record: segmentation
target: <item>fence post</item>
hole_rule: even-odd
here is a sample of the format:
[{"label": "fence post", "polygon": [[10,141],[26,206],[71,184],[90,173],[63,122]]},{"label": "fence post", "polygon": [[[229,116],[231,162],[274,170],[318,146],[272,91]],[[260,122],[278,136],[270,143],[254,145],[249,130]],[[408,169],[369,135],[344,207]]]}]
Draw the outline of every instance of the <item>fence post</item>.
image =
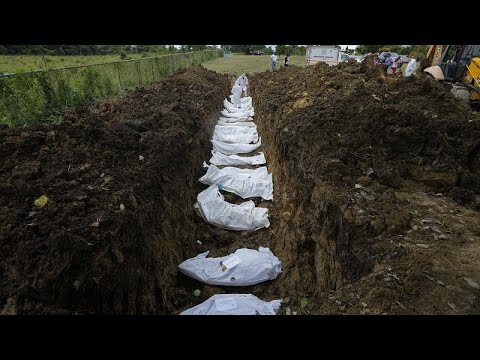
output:
[{"label": "fence post", "polygon": [[136,63],[137,74],[138,80],[138,85],[141,85],[141,81],[140,68],[140,64],[138,60]]},{"label": "fence post", "polygon": [[115,65],[115,69],[116,67],[118,77],[119,85],[120,90],[123,90],[123,86],[122,85],[120,72],[119,65],[117,62]]}]

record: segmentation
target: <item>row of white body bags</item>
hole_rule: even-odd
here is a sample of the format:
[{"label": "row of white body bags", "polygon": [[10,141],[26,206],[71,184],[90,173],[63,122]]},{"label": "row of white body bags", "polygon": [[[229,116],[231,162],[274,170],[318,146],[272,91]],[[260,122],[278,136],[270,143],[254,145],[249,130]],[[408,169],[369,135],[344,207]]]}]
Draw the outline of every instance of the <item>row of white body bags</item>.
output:
[{"label": "row of white body bags", "polygon": [[[210,169],[199,181],[211,186],[198,195],[196,206],[206,221],[215,225],[232,230],[257,230],[259,224],[269,227],[268,209],[256,208],[252,201],[237,205],[225,202],[215,183],[221,181],[222,188],[242,196],[252,192],[250,183],[245,183],[247,179],[269,178],[266,167],[252,170],[227,167],[220,170],[214,165],[203,164]],[[209,252],[202,253],[179,264],[179,270],[186,275],[209,285],[248,286],[275,279],[281,271],[281,263],[268,248],[260,247],[258,251],[249,249],[239,249],[232,254],[219,258],[207,258]],[[279,311],[281,300],[266,302],[250,294],[219,294],[211,297],[202,303],[184,311],[180,315],[274,315]],[[221,119],[215,129],[212,142],[220,147],[228,148],[227,152],[235,154],[235,146],[258,141],[258,135],[255,126],[248,117],[227,117]],[[247,165],[264,164],[266,160],[262,152],[258,156],[242,157],[235,155],[227,155],[212,149],[211,163],[221,165]],[[242,98],[242,109],[237,109],[225,100],[225,108],[230,112],[242,111],[245,115],[251,108],[251,99]],[[263,190],[267,197],[272,196],[273,188],[272,182],[271,192]],[[249,150],[253,147],[243,147],[240,151]],[[244,179],[237,182],[233,181],[235,177]],[[250,109],[245,109],[248,105]]]}]

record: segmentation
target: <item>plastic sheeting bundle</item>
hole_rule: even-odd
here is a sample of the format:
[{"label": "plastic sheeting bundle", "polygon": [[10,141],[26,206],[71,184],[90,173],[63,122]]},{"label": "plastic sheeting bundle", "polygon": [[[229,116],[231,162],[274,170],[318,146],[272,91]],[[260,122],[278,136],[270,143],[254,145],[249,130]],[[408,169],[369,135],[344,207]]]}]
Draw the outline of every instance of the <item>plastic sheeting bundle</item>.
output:
[{"label": "plastic sheeting bundle", "polygon": [[195,207],[199,209],[205,221],[213,225],[226,229],[238,231],[256,230],[269,227],[270,223],[268,219],[268,209],[264,208],[256,207],[253,201],[244,202],[240,205],[232,204],[226,201],[216,185],[212,185],[198,194]]},{"label": "plastic sheeting bundle", "polygon": [[226,124],[234,126],[256,126],[253,122],[253,118],[249,117],[236,118],[232,118],[220,117],[219,121],[218,122],[219,125],[223,125]]},{"label": "plastic sheeting bundle", "polygon": [[276,279],[281,272],[281,263],[277,257],[271,252],[269,248],[259,247],[258,251],[244,248],[236,250],[233,254],[218,258],[207,258],[209,252],[202,253],[181,263],[178,267],[180,272],[197,280],[210,285],[233,286],[248,286],[257,284],[266,281]]},{"label": "plastic sheeting bundle", "polygon": [[249,121],[245,122],[222,123],[221,123],[220,120],[215,127],[214,130],[219,129],[219,131],[223,132],[224,131],[236,131],[231,129],[239,128],[242,131],[253,132],[253,131],[258,133],[257,131],[257,127],[255,123]]},{"label": "plastic sheeting bundle", "polygon": [[245,144],[254,143],[258,142],[259,137],[255,128],[249,127],[225,127],[223,126],[218,128],[216,127],[214,131],[212,139],[218,141],[229,143],[238,143]]},{"label": "plastic sheeting bundle", "polygon": [[236,155],[226,155],[216,151],[212,149],[212,156],[209,161],[212,165],[229,165],[233,166],[250,165],[261,165],[267,163],[263,152],[260,152],[259,155],[247,157],[243,157]]},{"label": "plastic sheeting bundle", "polygon": [[217,294],[219,295],[214,295],[202,303],[184,311],[179,315],[261,315],[276,315],[281,307],[281,300],[275,300],[268,302],[263,301],[251,294]]},{"label": "plastic sheeting bundle", "polygon": [[224,102],[224,108],[230,113],[245,112],[253,110],[253,107],[250,105],[252,104],[246,104],[242,103],[240,108],[237,107],[233,104],[229,102],[225,99]]},{"label": "plastic sheeting bundle", "polygon": [[[241,98],[241,104],[242,108],[247,107],[252,107],[252,98],[250,97],[245,97]],[[233,95],[230,95],[230,100],[226,99],[224,99],[224,106],[225,108],[234,106],[233,105]]]},{"label": "plastic sheeting bundle", "polygon": [[[248,96],[241,98],[241,105],[252,105],[252,97]],[[229,95],[230,103],[232,103],[232,101],[233,95]]]},{"label": "plastic sheeting bundle", "polygon": [[228,135],[251,134],[257,134],[257,130],[256,125],[252,126],[237,126],[229,124],[217,124],[214,129],[214,133],[216,132],[222,134]]},{"label": "plastic sheeting bundle", "polygon": [[266,200],[273,200],[273,183],[272,174],[269,174],[266,166],[260,167],[256,169],[239,169],[235,167],[225,167],[221,169],[214,165],[207,165],[204,161],[204,167],[208,167],[207,173],[198,180],[207,185],[218,185],[222,191],[223,190],[234,193],[243,198],[261,197]]},{"label": "plastic sheeting bundle", "polygon": [[250,117],[254,116],[254,110],[252,109],[247,111],[233,112],[231,113],[224,109],[221,112],[222,115],[228,118],[239,118]]},{"label": "plastic sheeting bundle", "polygon": [[249,153],[257,149],[261,146],[261,137],[259,137],[258,143],[250,144],[230,143],[226,143],[219,141],[215,140],[211,140],[213,145],[213,149],[217,151],[227,155],[243,153]]}]

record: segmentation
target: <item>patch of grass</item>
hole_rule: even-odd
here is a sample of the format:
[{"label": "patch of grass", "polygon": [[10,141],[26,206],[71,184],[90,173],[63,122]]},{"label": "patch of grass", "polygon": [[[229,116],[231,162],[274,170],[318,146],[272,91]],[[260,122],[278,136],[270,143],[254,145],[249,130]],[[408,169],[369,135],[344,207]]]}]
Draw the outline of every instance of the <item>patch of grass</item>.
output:
[{"label": "patch of grass", "polygon": [[[105,57],[89,57],[99,59],[105,64],[86,67],[73,67],[54,70],[32,72],[0,77],[0,124],[5,124],[9,126],[17,126],[41,123],[59,122],[63,108],[91,103],[97,99],[108,98],[117,94],[121,91],[132,89],[159,79],[191,64],[199,64],[218,55],[218,52],[206,51],[200,51],[184,54],[174,54],[164,57],[151,58],[133,61],[110,62],[105,63]],[[55,57],[55,60],[62,61],[61,59],[77,62],[85,61],[85,57]],[[55,61],[48,61],[38,56],[45,66]]]},{"label": "patch of grass", "polygon": [[[52,56],[30,55],[0,55],[0,73],[18,73],[37,70],[49,69],[73,66],[97,64],[110,62],[121,61],[120,54],[115,55],[106,55],[84,56]],[[131,59],[135,59],[147,56],[158,56],[159,54],[140,54],[130,54],[127,56]]]},{"label": "patch of grass", "polygon": [[[238,55],[234,54],[231,58],[220,57],[206,62],[202,64],[205,68],[221,73],[239,76],[243,73],[257,73],[265,71],[271,71],[271,64],[270,55]],[[294,55],[290,57],[289,65],[301,66],[305,66],[305,56]],[[277,62],[277,69],[284,66],[284,59],[286,57],[282,55]]]}]

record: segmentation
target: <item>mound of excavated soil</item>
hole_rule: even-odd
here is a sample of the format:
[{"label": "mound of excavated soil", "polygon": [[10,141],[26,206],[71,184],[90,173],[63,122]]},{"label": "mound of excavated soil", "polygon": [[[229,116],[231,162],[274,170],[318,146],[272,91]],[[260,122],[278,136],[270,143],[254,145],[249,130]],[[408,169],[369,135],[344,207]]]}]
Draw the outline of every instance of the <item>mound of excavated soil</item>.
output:
[{"label": "mound of excavated soil", "polygon": [[[139,88],[115,102],[103,102],[96,108],[66,113],[60,125],[0,130],[0,309],[5,313],[169,313],[175,306],[177,265],[192,253],[195,240],[193,203],[196,197],[194,184],[204,172],[200,163],[210,155],[212,129],[229,89],[229,82],[226,77],[196,66],[149,86]],[[33,202],[42,195],[48,196],[48,203],[40,209]]]},{"label": "mound of excavated soil", "polygon": [[279,130],[275,140],[291,159],[304,159],[310,169],[298,168],[299,172],[314,171],[316,177],[342,185],[353,186],[371,166],[374,172],[371,177],[388,187],[399,188],[405,179],[423,183],[434,191],[448,194],[458,201],[471,202],[480,207],[480,202],[474,198],[480,193],[480,117],[473,112],[468,105],[453,98],[446,86],[427,78],[378,77],[376,73],[366,76],[360,64],[341,64],[338,68],[319,66],[278,72],[273,83],[269,83],[271,75],[267,73],[256,77],[255,88],[268,93],[268,107],[278,120],[271,124]]},{"label": "mound of excavated soil", "polygon": [[265,147],[269,169],[274,174],[275,202],[272,212],[272,251],[282,260],[285,271],[279,279],[278,291],[288,299],[291,309],[309,313],[479,313],[480,256],[478,249],[480,242],[480,169],[480,117],[466,104],[452,97],[448,86],[428,78],[385,76],[382,70],[366,63],[344,64],[330,68],[322,64],[305,68],[294,67],[256,75],[251,80],[251,92],[255,106],[255,119]]}]

